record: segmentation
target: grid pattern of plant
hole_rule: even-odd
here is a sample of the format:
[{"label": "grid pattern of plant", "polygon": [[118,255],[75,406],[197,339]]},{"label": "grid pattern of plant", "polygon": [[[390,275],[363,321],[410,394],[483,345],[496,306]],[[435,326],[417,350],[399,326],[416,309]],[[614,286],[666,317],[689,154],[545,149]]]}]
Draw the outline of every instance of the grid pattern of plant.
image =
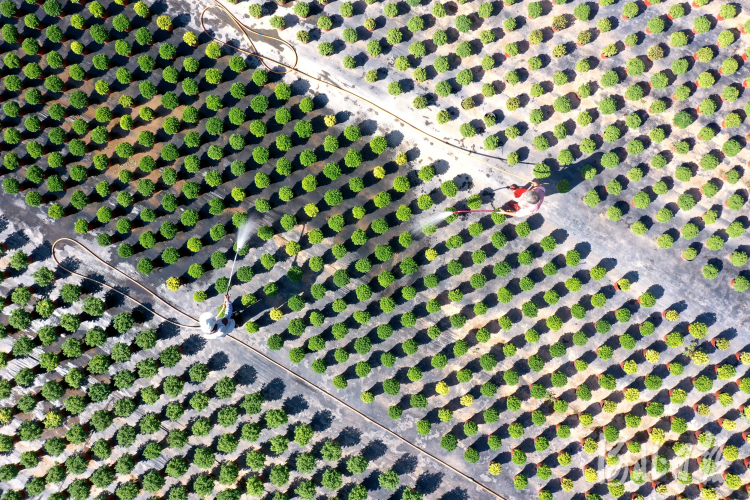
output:
[{"label": "grid pattern of plant", "polygon": [[[5,53],[3,133],[6,145],[3,189],[105,247],[117,242],[119,258],[132,259],[145,276],[157,266],[178,270],[165,283],[175,293],[189,279],[201,287],[192,297],[203,302],[210,291],[203,273],[227,266],[228,254],[218,248],[226,234],[249,220],[239,203],[253,204],[263,222],[251,244],[256,263],[238,268],[243,306],[269,309],[243,325],[253,343],[287,353],[293,370],[324,379],[335,391],[357,390],[363,402],[386,407],[394,426],[432,452],[463,454],[462,469],[489,482],[497,475],[512,477],[516,489],[540,490],[540,498],[592,488],[592,500],[604,494],[682,495],[713,500],[747,483],[739,437],[746,420],[738,408],[750,386],[741,376],[750,356],[714,333],[703,313],[660,303],[647,284],[629,281],[627,262],[613,268],[602,255],[582,260],[577,244],[538,220],[508,224],[500,215],[469,223],[451,215],[444,223],[421,226],[412,214],[483,204],[478,194],[459,202],[460,187],[453,179],[440,182],[432,165],[410,171],[410,152],[392,150],[386,137],[318,109],[313,98],[293,95],[294,82],[272,81],[264,70],[248,71],[242,56],[226,57],[215,42],[200,46],[194,33],[173,32],[168,16],[150,19],[146,5],[65,4],[48,0],[41,6],[0,2]],[[10,378],[2,379],[5,425],[16,430],[22,445],[2,437],[9,461],[0,467],[1,481],[17,481],[32,497],[65,480],[69,496],[80,500],[105,488],[128,500],[142,492],[209,495],[215,478],[223,499],[262,494],[260,481],[225,462],[216,466],[215,454],[244,453],[247,465],[283,490],[286,465],[262,466],[259,456],[242,447],[261,430],[250,416],[238,427],[236,386],[228,377],[207,386],[205,368],[185,366],[176,345],[153,356],[157,336],[150,328],[134,334],[138,317],[125,310],[109,318],[103,297],[87,296],[71,283],[51,289],[53,274],[36,268],[31,291],[27,255],[17,250],[9,254],[8,320],[12,360],[3,356]],[[503,140],[530,139],[539,153],[557,147],[557,158],[533,167],[540,179],[581,161],[585,183],[599,183],[661,224],[682,221],[658,239],[659,247],[706,233],[705,248],[721,251],[726,236],[740,242],[727,253],[735,267],[746,266],[745,218],[729,215],[746,209],[746,191],[696,179],[720,171],[730,186],[742,181],[742,167],[717,167],[739,154],[743,142],[726,134],[745,113],[728,112],[720,129],[711,116],[720,102],[706,90],[739,69],[724,60],[720,76],[699,66],[740,44],[699,14],[712,6],[669,5],[623,6],[623,17],[647,20],[648,35],[623,38],[629,48],[589,43],[584,33],[574,36],[587,56],[576,63],[576,79],[565,66],[573,49],[568,16],[552,16],[552,34],[510,12],[523,4],[502,7],[506,121]],[[452,21],[461,35],[437,28],[432,33],[437,52],[426,54],[429,44],[415,39],[394,63],[399,72],[431,59],[436,74],[454,70],[462,107],[472,117],[474,72],[449,66],[457,59],[436,54],[451,49],[470,62],[480,45],[462,38],[478,21],[466,3]],[[282,435],[285,416],[249,395],[243,408],[262,417],[270,451],[283,454],[292,433],[300,446],[309,446],[305,421]],[[163,378],[162,392],[181,401],[162,404],[169,431],[138,408],[158,402],[159,390],[139,382],[181,367]],[[697,50],[695,60],[662,57],[667,44],[640,49],[659,34],[670,33],[669,51],[690,50],[716,34],[720,47]],[[704,141],[720,141],[722,152],[706,150],[698,166],[676,165],[678,156],[702,149],[682,134],[693,131]],[[307,499],[336,482],[336,471],[300,481],[294,493]],[[170,453],[190,445],[193,466],[213,471],[180,487],[188,462]],[[160,461],[166,473],[146,472],[132,481],[114,480],[136,468],[135,457]],[[613,5],[599,5],[598,37],[615,36]],[[591,467],[604,452],[609,469],[629,472],[622,483]],[[53,458],[42,476],[26,443],[33,443]],[[627,220],[627,202],[619,201],[606,210],[610,220]],[[184,406],[216,410],[219,429]],[[155,436],[138,454],[126,452],[140,433]],[[423,30],[426,14],[403,21],[414,37]],[[715,443],[723,445],[723,461],[698,457]],[[592,6],[579,4],[573,26],[590,21]],[[675,103],[701,97],[699,118]],[[585,195],[583,202],[597,207],[605,195],[601,186]],[[355,458],[338,467],[356,476],[367,464]],[[386,42],[397,47],[406,32],[388,26]],[[739,102],[737,82],[722,89],[722,100]],[[491,47],[500,28],[480,31],[481,43]],[[526,5],[530,19],[547,16],[543,4]],[[480,53],[484,74],[495,72],[493,55]],[[403,5],[385,4],[384,13],[396,23]],[[721,217],[723,231],[709,237],[703,227]],[[640,235],[655,223],[643,217],[630,227]],[[483,4],[478,13],[490,25],[496,5]],[[511,164],[534,154],[521,148],[507,155]],[[747,289],[747,275],[732,275],[735,291]],[[673,152],[656,150],[666,136],[675,136]],[[707,260],[703,276],[715,278],[721,267]],[[384,470],[379,485],[391,489],[399,484]],[[495,112],[483,119],[488,130],[504,120]],[[719,485],[702,487],[715,472],[727,472]],[[477,127],[467,122],[459,128],[466,139],[475,136]],[[435,94],[454,94],[451,83],[437,82]],[[302,475],[312,473],[309,456],[295,466]],[[413,72],[418,83],[433,74],[426,66]],[[499,146],[501,134],[484,138],[487,150]],[[436,4],[427,7],[436,18],[451,17]],[[680,185],[657,177],[673,168]],[[86,450],[95,457],[95,469],[76,453]],[[212,283],[216,294],[226,291],[226,277]],[[351,486],[349,499],[367,495],[361,486]],[[496,91],[486,82],[481,89],[488,103]],[[398,96],[403,85],[392,80],[387,91]],[[699,220],[686,217],[700,206],[707,210]],[[344,39],[356,46],[352,32],[341,26]],[[628,167],[627,180],[608,171]],[[652,71],[649,88],[636,78]],[[307,15],[300,1],[292,7],[298,16]],[[720,8],[724,19],[735,17],[730,7]],[[576,124],[563,118],[578,107]],[[599,122],[602,135],[585,136]],[[595,57],[606,67],[589,71]],[[709,205],[714,195],[727,210]],[[351,4],[337,7],[347,19]],[[683,255],[696,258],[695,243]],[[273,221],[274,207],[286,215]],[[403,498],[421,496],[406,488]],[[328,453],[315,449],[318,462]]]},{"label": "grid pattern of plant", "polygon": [[368,497],[363,478],[375,471],[376,487],[391,491],[400,490],[405,498],[416,500],[423,497],[398,476],[416,468],[398,463],[398,452],[384,450],[383,442],[370,442],[353,429],[340,412],[306,412],[308,394],[295,394],[269,373],[234,374],[236,365],[211,368],[213,357],[206,364],[182,353],[181,338],[160,341],[159,323],[137,321],[138,313],[105,306],[113,300],[105,292],[80,286],[70,279],[56,279],[51,260],[34,261],[32,243],[11,253],[9,270],[12,275],[2,287],[13,286],[6,311],[11,326],[2,328],[3,345],[10,350],[0,354],[0,400],[0,479],[6,488],[1,497],[8,500],[39,497],[83,500],[113,493],[122,500],[159,494],[173,500],[213,496],[224,500],[271,495],[278,500],[294,495],[307,499],[338,492],[359,500]]},{"label": "grid pattern of plant", "polygon": [[[721,140],[723,153],[732,158],[743,146],[732,134],[742,123],[742,115],[727,108],[739,99],[745,45],[740,37],[744,13],[735,5],[715,2],[692,6],[678,2],[652,2],[647,6],[631,2],[570,3],[462,2],[457,3],[423,2],[393,3],[372,1],[363,9],[360,3],[341,2],[323,3],[324,8],[298,1],[279,8],[267,21],[276,28],[291,23],[299,41],[315,39],[319,53],[340,56],[345,67],[362,69],[369,83],[385,78],[388,92],[395,96],[407,90],[415,95],[414,106],[420,110],[439,97],[437,122],[444,123],[456,117],[447,110],[460,104],[461,134],[469,139],[481,127],[476,119],[485,116],[485,148],[494,150],[502,140],[507,150],[519,149],[518,139],[530,141],[539,152],[555,146],[558,165],[568,166],[622,139],[629,155],[656,153],[660,142],[670,135],[669,127],[652,132],[661,121],[668,122],[684,108],[693,114],[678,116],[678,128],[685,129],[695,120],[695,109],[700,108],[698,121],[710,126],[689,128],[703,140]],[[620,131],[592,134],[597,126],[615,125]],[[251,4],[250,16],[263,15],[259,4]],[[385,49],[388,53],[387,69],[378,57]],[[511,165],[527,153],[510,155]],[[622,123],[623,113],[637,115]],[[719,123],[726,123],[727,132],[719,130]]]},{"label": "grid pattern of plant", "polygon": [[[589,206],[605,206],[609,220],[624,222],[635,234],[651,236],[659,248],[676,248],[688,261],[696,258],[707,280],[718,278],[725,258],[739,271],[748,263],[745,245],[747,180],[739,155],[744,143],[741,132],[747,109],[743,91],[746,26],[736,4],[657,2],[648,4],[600,2],[598,6],[560,2],[550,8],[540,3],[462,3],[445,6],[439,2],[383,3],[370,1],[367,7],[346,2],[316,5],[297,2],[279,8],[268,20],[273,27],[294,26],[299,41],[317,40],[319,52],[333,50],[347,68],[363,73],[369,82],[385,78],[389,93],[397,96],[405,87],[413,91],[415,108],[437,103],[439,124],[451,118],[447,110],[461,107],[459,132],[468,139],[481,126],[476,119],[484,117],[486,150],[502,145],[510,166],[528,158],[538,161],[533,170],[538,179],[561,171],[580,170],[588,192],[583,200]],[[722,276],[739,293],[748,289],[748,277],[729,268]],[[389,50],[387,69],[378,57],[358,58],[364,46],[371,56],[379,55],[381,46]],[[558,188],[563,193],[572,187],[568,178]],[[262,14],[258,4],[251,4],[250,15]],[[517,141],[532,142],[535,153]],[[319,29],[306,30],[315,21]],[[484,96],[478,98],[479,82]],[[494,96],[499,86],[503,95]]]}]

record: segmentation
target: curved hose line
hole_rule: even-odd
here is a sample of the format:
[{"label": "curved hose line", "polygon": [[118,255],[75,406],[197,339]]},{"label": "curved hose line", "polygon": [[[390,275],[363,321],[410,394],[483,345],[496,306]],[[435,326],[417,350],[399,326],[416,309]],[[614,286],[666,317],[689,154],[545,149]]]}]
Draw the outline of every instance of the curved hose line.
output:
[{"label": "curved hose line", "polygon": [[[449,147],[470,158],[497,170],[532,183],[534,179],[529,179],[519,174],[503,169],[475,156],[481,153],[466,149],[439,138],[413,125],[395,114],[367,99],[346,89],[308,74],[296,68],[298,61],[298,53],[292,44],[276,36],[262,34],[243,23],[236,17],[223,5],[214,0],[217,4],[205,7],[201,12],[200,23],[204,33],[217,43],[227,46],[250,56],[258,58],[265,68],[271,73],[283,75],[294,72],[306,78],[336,89],[368,104],[387,114],[411,129],[429,138]],[[211,35],[205,25],[204,16],[210,9],[219,9],[229,16],[250,46],[252,51],[240,48],[225,42]],[[260,54],[247,32],[262,38],[268,38],[279,41],[291,49],[294,55],[294,62],[291,66]],[[285,68],[287,71],[277,71],[270,68],[266,61]],[[483,155],[498,160],[503,161],[507,163],[507,159]],[[521,162],[525,164],[532,164],[527,162]]]},{"label": "curved hose line", "polygon": [[145,309],[149,311],[163,320],[175,326],[184,328],[197,329],[201,327],[182,324],[176,322],[155,311],[137,299],[119,290],[108,284],[77,272],[63,266],[57,258],[55,254],[55,249],[59,243],[68,242],[77,245],[89,254],[98,262],[108,268],[119,273],[127,279],[147,292],[167,307],[198,324],[199,320],[181,311],[171,304],[164,300],[156,293],[118,269],[108,263],[99,257],[81,243],[70,238],[64,237],[54,241],[51,250],[51,255],[57,266],[69,273],[90,281],[92,281],[117,293],[129,299]]},{"label": "curved hose line", "polygon": [[[217,4],[208,6],[201,11],[200,21],[203,31],[212,39],[216,42],[252,56],[257,57],[266,69],[270,72],[275,74],[284,75],[294,71],[300,72],[296,68],[298,61],[298,55],[292,44],[280,38],[260,33],[248,27],[242,23],[225,7],[217,2]],[[237,47],[211,36],[205,26],[204,19],[205,12],[213,8],[218,8],[224,11],[235,22],[242,33],[245,39],[252,48],[253,52]],[[290,48],[294,55],[294,62],[291,66],[261,55],[250,38],[242,27],[259,37],[265,37],[277,40]],[[277,71],[271,68],[266,62],[267,60],[276,65],[286,68],[286,71]]]}]

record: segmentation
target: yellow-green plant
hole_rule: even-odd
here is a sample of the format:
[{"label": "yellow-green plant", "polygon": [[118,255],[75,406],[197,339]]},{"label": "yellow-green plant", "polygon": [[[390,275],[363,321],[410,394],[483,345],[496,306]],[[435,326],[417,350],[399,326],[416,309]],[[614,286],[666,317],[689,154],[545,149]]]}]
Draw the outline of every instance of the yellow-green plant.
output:
[{"label": "yellow-green plant", "polygon": [[574,482],[569,478],[564,478],[562,479],[561,480],[561,487],[565,492],[569,492],[573,490],[574,488]]},{"label": "yellow-green plant", "polygon": [[598,480],[598,474],[596,470],[592,467],[587,467],[585,470],[585,476],[586,482],[593,483],[597,482]]},{"label": "yellow-green plant", "polygon": [[63,417],[60,412],[54,411],[50,411],[45,414],[44,423],[45,428],[49,429],[53,429],[61,426],[62,424]]},{"label": "yellow-green plant", "polygon": [[654,350],[650,349],[648,349],[645,354],[645,357],[648,362],[653,363],[658,363],[660,357],[660,353]]},{"label": "yellow-green plant", "polygon": [[585,439],[583,447],[583,451],[589,455],[596,454],[598,450],[599,446],[596,440],[590,437]]},{"label": "yellow-green plant", "polygon": [[279,309],[275,308],[270,311],[270,317],[273,321],[277,321],[281,319],[283,316],[283,312]]},{"label": "yellow-green plant", "polygon": [[734,401],[732,395],[728,393],[720,393],[718,396],[718,400],[720,404],[724,407],[729,407],[733,405]]},{"label": "yellow-green plant", "polygon": [[715,347],[720,350],[728,350],[730,346],[730,342],[728,339],[724,338],[717,338],[715,342]]},{"label": "yellow-green plant", "polygon": [[710,486],[705,486],[701,491],[701,497],[705,500],[716,500],[717,498],[717,494],[714,488]]},{"label": "yellow-green plant", "polygon": [[617,409],[617,403],[613,401],[609,400],[605,400],[602,406],[602,410],[606,413],[616,413]]},{"label": "yellow-green plant", "polygon": [[314,217],[319,213],[319,209],[316,205],[312,203],[309,203],[305,205],[304,210],[306,214],[310,217]]},{"label": "yellow-green plant", "polygon": [[584,412],[579,415],[579,420],[582,426],[586,427],[592,424],[593,422],[593,418],[591,414]]},{"label": "yellow-green plant", "polygon": [[160,29],[165,30],[170,30],[172,27],[172,21],[170,17],[166,15],[162,15],[157,18],[157,25]]},{"label": "yellow-green plant", "polygon": [[171,291],[176,291],[180,288],[181,284],[180,279],[176,277],[169,277],[171,278],[167,278],[166,283],[167,288]]},{"label": "yellow-green plant", "polygon": [[602,50],[602,55],[605,57],[612,57],[616,55],[618,51],[617,47],[613,44],[607,44]]},{"label": "yellow-green plant", "polygon": [[704,365],[708,364],[709,360],[709,359],[708,355],[703,351],[701,350],[697,350],[693,353],[692,357],[692,361],[697,365]]},{"label": "yellow-green plant", "polygon": [[656,444],[659,445],[663,444],[665,440],[665,433],[664,429],[656,428],[651,430],[650,436],[650,440]]},{"label": "yellow-green plant", "polygon": [[198,42],[198,38],[196,34],[191,31],[187,31],[183,36],[183,41],[188,45],[192,47],[194,47]]},{"label": "yellow-green plant", "polygon": [[624,394],[625,400],[629,402],[633,402],[637,401],[640,397],[640,391],[636,388],[627,388]]}]

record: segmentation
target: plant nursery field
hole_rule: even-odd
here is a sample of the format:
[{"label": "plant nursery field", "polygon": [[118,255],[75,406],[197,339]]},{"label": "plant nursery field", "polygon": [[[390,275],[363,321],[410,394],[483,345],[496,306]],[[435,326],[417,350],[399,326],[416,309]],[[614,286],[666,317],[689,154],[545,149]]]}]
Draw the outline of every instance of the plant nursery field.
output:
[{"label": "plant nursery field", "polygon": [[[2,140],[0,150],[0,500],[45,499],[393,499],[720,499],[749,497],[750,357],[748,146],[750,19],[745,5],[718,1],[432,1],[226,2],[205,12],[208,1],[1,0],[0,5]],[[454,210],[499,208],[513,196],[508,186],[534,180],[547,190],[541,210],[527,219]],[[201,312],[215,310],[229,289],[237,328],[227,337],[208,341],[194,325]],[[290,42],[253,35],[250,48],[227,12],[252,29]],[[250,241],[237,248],[238,233],[250,229]],[[247,51],[269,56],[268,69]]]}]

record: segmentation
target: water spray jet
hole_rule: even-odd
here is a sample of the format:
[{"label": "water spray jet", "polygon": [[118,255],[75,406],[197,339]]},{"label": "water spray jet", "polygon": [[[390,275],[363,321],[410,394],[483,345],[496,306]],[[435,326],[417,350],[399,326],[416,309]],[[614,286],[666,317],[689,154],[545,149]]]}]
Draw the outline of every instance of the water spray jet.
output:
[{"label": "water spray jet", "polygon": [[235,257],[233,261],[229,276],[229,280],[227,289],[227,293],[231,287],[231,282],[236,261],[241,249],[249,240],[251,235],[251,230],[254,225],[247,222],[239,228],[237,237]]},{"label": "water spray jet", "polygon": [[[237,235],[235,256],[233,260],[228,279],[226,293],[227,297],[231,288],[231,283],[233,276],[237,258],[238,257],[243,246],[249,241],[251,234],[251,229],[255,226],[248,221],[240,227]],[[223,303],[218,310],[218,318],[224,318],[225,307]]]},{"label": "water spray jet", "polygon": [[492,210],[458,210],[451,212],[454,213],[492,213],[503,212],[503,210],[501,209],[496,209]]}]

